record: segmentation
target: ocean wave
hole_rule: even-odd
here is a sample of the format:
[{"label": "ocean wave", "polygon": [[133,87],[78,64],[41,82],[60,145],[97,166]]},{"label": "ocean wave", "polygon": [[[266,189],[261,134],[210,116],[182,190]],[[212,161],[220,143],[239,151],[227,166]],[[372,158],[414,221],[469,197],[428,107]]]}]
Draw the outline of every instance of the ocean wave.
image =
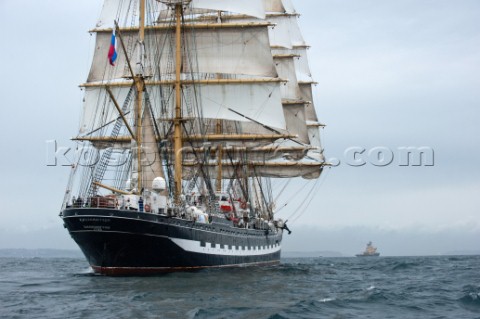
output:
[{"label": "ocean wave", "polygon": [[287,308],[286,313],[282,313],[279,309],[266,308],[257,306],[247,307],[232,307],[226,306],[222,308],[208,308],[198,307],[193,309],[188,312],[186,317],[190,319],[214,319],[237,318],[247,319],[254,318],[282,319],[303,318],[310,318],[308,317],[300,317],[290,313]]},{"label": "ocean wave", "polygon": [[468,304],[472,304],[477,306],[480,307],[480,293],[468,293],[470,294],[466,295],[459,299],[462,302]]},{"label": "ocean wave", "polygon": [[416,268],[420,266],[420,264],[415,262],[400,262],[395,264],[394,264],[391,269],[394,271],[400,270],[404,270],[414,268]]},{"label": "ocean wave", "polygon": [[457,300],[463,305],[463,306],[471,310],[479,311],[480,307],[480,287],[477,287],[472,285],[468,285],[463,288],[463,296]]},{"label": "ocean wave", "polygon": [[336,259],[303,259],[287,260],[278,266],[212,270],[189,273],[177,273],[156,277],[106,277],[93,275],[84,260],[64,260],[56,259],[0,260],[0,300],[1,318],[62,318],[67,313],[69,318],[111,318],[214,319],[226,318],[231,319],[305,319],[309,318],[362,319],[471,318],[480,313],[480,277],[477,257],[460,257],[460,261],[449,261],[447,257],[394,257],[367,261],[352,258]]},{"label": "ocean wave", "polygon": [[289,274],[308,274],[310,273],[312,269],[312,265],[306,264],[302,264],[298,263],[300,264],[282,264],[276,268],[276,270],[288,275]]},{"label": "ocean wave", "polygon": [[319,301],[319,302],[326,303],[331,302],[336,300],[336,298],[325,298],[320,300]]}]

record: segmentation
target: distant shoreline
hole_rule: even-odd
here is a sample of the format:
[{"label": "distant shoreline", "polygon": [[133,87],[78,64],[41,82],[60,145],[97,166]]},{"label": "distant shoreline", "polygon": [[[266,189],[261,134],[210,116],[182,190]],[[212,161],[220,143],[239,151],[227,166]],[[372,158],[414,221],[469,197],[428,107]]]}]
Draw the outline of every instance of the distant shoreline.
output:
[{"label": "distant shoreline", "polygon": [[83,258],[83,253],[79,250],[72,250],[50,249],[0,249],[0,257],[7,258]]},{"label": "distant shoreline", "polygon": [[[0,258],[85,258],[80,250],[70,249],[72,250],[62,249],[0,249]],[[339,252],[331,251],[308,251],[304,252],[300,251],[284,251],[282,254],[282,258],[357,258],[353,255],[345,255]],[[384,257],[388,258],[403,257],[434,257],[465,256],[480,256],[480,251],[459,251],[457,252],[448,252],[441,254],[431,255],[391,256],[387,255],[378,257],[380,258]]]}]

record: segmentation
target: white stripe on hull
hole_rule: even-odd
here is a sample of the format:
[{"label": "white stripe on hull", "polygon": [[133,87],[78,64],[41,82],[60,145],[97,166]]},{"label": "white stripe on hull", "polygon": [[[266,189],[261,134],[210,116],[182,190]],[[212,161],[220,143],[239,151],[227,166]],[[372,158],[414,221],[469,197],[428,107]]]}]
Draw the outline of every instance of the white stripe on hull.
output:
[{"label": "white stripe on hull", "polygon": [[213,244],[206,242],[205,246],[201,246],[201,242],[197,241],[174,238],[169,239],[184,250],[190,252],[211,255],[236,256],[256,256],[267,255],[281,251],[281,245],[277,244],[268,246],[259,246],[253,247],[249,250],[247,246],[232,246],[231,248],[227,245],[224,246],[224,248],[220,248],[220,244]]}]

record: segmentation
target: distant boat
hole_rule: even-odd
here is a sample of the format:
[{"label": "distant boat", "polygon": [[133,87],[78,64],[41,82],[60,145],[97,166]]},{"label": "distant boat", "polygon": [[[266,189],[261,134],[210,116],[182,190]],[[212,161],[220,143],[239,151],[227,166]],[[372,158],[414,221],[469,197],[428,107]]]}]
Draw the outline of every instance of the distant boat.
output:
[{"label": "distant boat", "polygon": [[367,245],[367,246],[364,252],[355,256],[360,257],[376,257],[380,256],[380,253],[377,252],[377,248],[373,246],[371,240]]}]

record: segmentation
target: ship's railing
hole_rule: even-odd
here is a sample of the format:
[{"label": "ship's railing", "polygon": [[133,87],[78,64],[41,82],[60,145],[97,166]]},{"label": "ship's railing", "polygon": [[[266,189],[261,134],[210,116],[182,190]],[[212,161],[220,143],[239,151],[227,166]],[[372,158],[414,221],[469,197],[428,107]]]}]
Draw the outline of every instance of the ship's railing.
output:
[{"label": "ship's railing", "polygon": [[72,202],[67,204],[66,208],[93,208],[112,209],[136,212],[156,214],[171,217],[173,217],[197,223],[204,223],[208,224],[213,222],[220,223],[230,223],[235,227],[242,228],[269,229],[268,221],[258,218],[251,219],[246,212],[237,211],[236,214],[232,209],[225,210],[219,209],[219,211],[209,215],[204,219],[196,217],[195,214],[189,213],[182,209],[169,207],[165,209],[161,208],[154,210],[149,209],[145,210],[145,207],[149,207],[147,203],[140,211],[138,207],[133,207],[125,206],[126,202],[119,203],[118,198],[114,195],[108,195],[106,196],[96,196],[88,198],[85,200],[80,197],[72,199]]},{"label": "ship's railing", "polygon": [[96,196],[88,198],[85,201],[81,198],[74,199],[70,204],[65,207],[70,208],[100,208],[107,209],[126,210],[134,212],[138,212],[158,214],[162,215],[166,214],[166,210],[162,208],[155,209],[156,211],[152,210],[149,204],[145,204],[140,207],[134,207],[130,205],[127,201],[119,201],[117,197],[113,195],[108,195],[106,196]]}]

